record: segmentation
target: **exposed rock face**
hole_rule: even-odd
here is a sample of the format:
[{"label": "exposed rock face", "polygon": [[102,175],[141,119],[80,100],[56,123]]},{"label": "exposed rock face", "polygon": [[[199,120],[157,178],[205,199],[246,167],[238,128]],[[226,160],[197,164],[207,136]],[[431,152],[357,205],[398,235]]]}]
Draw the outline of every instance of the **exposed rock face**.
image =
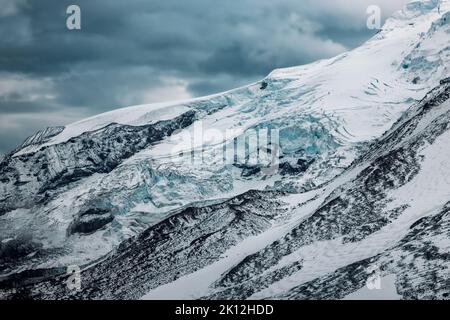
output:
[{"label": "exposed rock face", "polygon": [[[64,277],[48,282],[44,282],[27,291],[27,297],[60,299],[69,297],[86,298],[138,298],[151,289],[163,284],[168,283],[182,276],[200,269],[220,259],[226,250],[247,238],[260,233],[270,228],[273,221],[282,219],[287,209],[286,204],[278,200],[279,193],[252,191],[222,203],[202,208],[188,208],[147,230],[138,237],[121,244],[117,251],[94,267],[82,272],[83,284],[87,288],[80,293],[68,294]],[[12,298],[24,297],[24,291],[12,289]]]},{"label": "exposed rock face", "polygon": [[[52,192],[71,183],[96,173],[106,173],[110,172],[126,159],[148,146],[170,135],[176,130],[185,128],[195,121],[195,112],[190,111],[173,120],[167,121],[162,121],[152,125],[142,126],[128,126],[113,124],[93,132],[87,132],[64,143],[42,147],[39,151],[17,156],[10,155],[2,161],[0,165],[1,187],[4,192],[0,199],[0,215],[17,208],[30,206],[38,202],[45,202],[52,196]],[[36,140],[32,136],[29,140]]]},{"label": "exposed rock face", "polygon": [[82,214],[78,219],[74,221],[68,230],[68,234],[81,233],[89,233],[94,232],[106,225],[114,220],[114,215],[107,209],[90,209]]},{"label": "exposed rock face", "polygon": [[444,248],[433,245],[434,241],[441,242],[450,236],[450,224],[449,205],[436,215],[421,219],[411,226],[411,230],[400,242],[384,253],[352,264],[339,269],[328,275],[303,284],[275,297],[277,299],[340,299],[353,292],[365,286],[371,266],[375,266],[381,270],[383,274],[395,274],[397,278],[395,285],[398,292],[404,299],[449,299],[450,293],[450,252]]}]

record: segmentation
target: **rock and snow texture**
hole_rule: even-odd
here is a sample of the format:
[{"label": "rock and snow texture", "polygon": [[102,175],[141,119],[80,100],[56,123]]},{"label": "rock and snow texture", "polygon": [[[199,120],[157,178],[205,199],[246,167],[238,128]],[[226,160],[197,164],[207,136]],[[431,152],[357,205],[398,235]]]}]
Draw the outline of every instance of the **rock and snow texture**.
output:
[{"label": "rock and snow texture", "polygon": [[[188,208],[149,228],[137,237],[122,243],[116,250],[94,265],[85,268],[82,273],[83,291],[76,293],[67,290],[65,276],[57,277],[18,289],[10,288],[3,293],[8,297],[57,298],[142,298],[153,299],[176,298],[245,299],[275,298],[280,299],[338,299],[367,294],[366,283],[374,270],[378,272],[389,298],[396,297],[410,299],[447,298],[450,290],[450,150],[450,82],[436,88],[401,117],[391,129],[370,145],[369,149],[338,177],[322,187],[304,194],[289,194],[271,191],[251,191],[223,202],[199,208]],[[11,286],[13,280],[3,282],[3,287]]]},{"label": "rock and snow texture", "polygon": [[[299,67],[275,70],[263,82],[220,94],[183,102],[126,108],[101,115],[61,128],[46,129],[33,136],[0,162],[0,298],[28,297],[41,298],[95,298],[324,299],[356,298],[367,295],[364,288],[372,270],[377,270],[391,298],[447,298],[450,291],[450,231],[449,227],[450,189],[450,84],[443,81],[449,74],[450,56],[450,1],[414,1],[392,17],[378,34],[361,47],[334,58]],[[277,129],[279,133],[280,165],[278,172],[268,173],[252,166],[244,159],[231,165],[217,160],[217,152],[255,127]],[[199,145],[187,145],[174,155],[173,148],[186,132],[193,132],[199,124],[204,128],[233,129],[234,134],[225,141],[212,141],[203,147],[203,163],[191,163],[191,150]],[[64,267],[73,264],[82,266],[83,289],[80,293],[69,292],[65,284]]]}]

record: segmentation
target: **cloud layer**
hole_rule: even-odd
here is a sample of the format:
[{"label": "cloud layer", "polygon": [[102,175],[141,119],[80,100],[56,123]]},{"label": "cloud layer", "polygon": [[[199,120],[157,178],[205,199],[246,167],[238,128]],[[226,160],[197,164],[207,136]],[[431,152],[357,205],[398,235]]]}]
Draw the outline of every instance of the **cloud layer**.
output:
[{"label": "cloud layer", "polygon": [[[372,4],[379,4],[385,17],[400,8],[407,0],[278,0],[232,0],[228,1],[208,0],[129,0],[125,1],[87,0],[68,1],[64,0],[0,0],[0,153],[10,150],[39,128],[51,125],[61,125],[114,108],[128,105],[180,99],[212,93],[232,88],[261,78],[275,68],[298,65],[333,56],[358,45],[374,33],[366,28],[366,8]],[[66,27],[66,8],[74,2],[82,8],[82,31],[69,31]]]}]

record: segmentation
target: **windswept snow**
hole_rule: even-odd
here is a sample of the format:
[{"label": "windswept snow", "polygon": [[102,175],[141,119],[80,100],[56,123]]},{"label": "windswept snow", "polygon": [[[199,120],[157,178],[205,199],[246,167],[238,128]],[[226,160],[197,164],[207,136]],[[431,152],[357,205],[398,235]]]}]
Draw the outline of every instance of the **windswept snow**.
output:
[{"label": "windswept snow", "polygon": [[[446,117],[449,101],[424,114],[419,107],[405,111],[448,76],[450,61],[450,1],[424,1],[412,2],[388,20],[381,31],[361,47],[333,58],[298,67],[275,70],[260,82],[215,95],[183,101],[137,106],[116,110],[58,128],[50,128],[39,132],[0,162],[0,244],[23,234],[29,236],[29,258],[15,261],[0,270],[4,274],[35,268],[49,268],[90,263],[110,252],[113,257],[120,244],[136,245],[134,237],[157,228],[156,244],[159,236],[172,240],[184,235],[178,226],[191,227],[196,238],[173,254],[179,259],[190,259],[190,246],[204,249],[210,238],[228,241],[221,254],[208,256],[211,262],[195,260],[195,266],[183,269],[187,273],[163,275],[150,284],[144,283],[134,295],[146,293],[145,299],[180,299],[219,295],[248,293],[249,298],[290,297],[298,286],[325,277],[339,269],[378,255],[390,249],[410,232],[410,226],[418,220],[441,212],[450,198],[450,136],[447,131],[431,142],[425,142],[416,153],[389,156],[388,152],[414,141],[439,119]],[[249,131],[277,130],[279,140],[269,147],[279,146],[279,171],[268,173],[253,165],[251,159],[261,148],[231,163],[223,162],[223,150],[234,149],[235,139],[243,140]],[[257,211],[267,209],[266,202],[243,197],[248,208],[241,212],[242,203],[221,203],[238,195],[245,195],[250,189],[262,197],[273,190],[288,210],[282,217],[269,218]],[[216,231],[217,223],[204,218],[213,203],[232,221]],[[402,141],[385,137],[416,116],[420,121]],[[389,141],[375,154],[365,152],[380,136]],[[80,233],[70,232],[85,221],[96,221],[96,227]],[[243,217],[253,211],[259,224],[253,229]],[[353,223],[361,223],[354,233],[340,231]],[[248,233],[233,234],[235,225],[247,227]],[[135,263],[141,253],[131,251],[126,258]],[[250,289],[232,292],[233,288],[247,283]],[[192,161],[194,150],[201,153],[201,162]],[[387,156],[381,164],[372,162],[376,156]],[[372,197],[369,205],[359,203],[363,197]],[[228,288],[233,279],[245,279]],[[364,297],[367,293],[359,291],[352,296]],[[170,261],[171,257],[157,256],[162,261]],[[201,229],[202,222],[208,225],[208,232]],[[363,172],[373,180],[364,182]],[[391,167],[393,163],[400,167],[399,173]],[[163,232],[175,232],[175,238]],[[355,203],[357,214],[350,210]],[[290,273],[279,277],[284,269]],[[199,130],[204,135],[197,141]],[[252,287],[252,281],[262,286]],[[314,229],[318,234],[307,234]],[[104,267],[108,270],[107,258]]]}]

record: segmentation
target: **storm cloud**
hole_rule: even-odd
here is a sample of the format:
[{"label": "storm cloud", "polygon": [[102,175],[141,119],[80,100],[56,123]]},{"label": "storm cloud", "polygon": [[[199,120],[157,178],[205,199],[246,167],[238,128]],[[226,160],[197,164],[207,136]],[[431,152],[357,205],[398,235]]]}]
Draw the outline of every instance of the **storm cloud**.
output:
[{"label": "storm cloud", "polygon": [[[135,0],[119,1],[97,0],[0,0],[0,143],[0,153],[10,151],[29,135],[46,126],[66,124],[97,113],[129,105],[181,99],[227,90],[262,78],[275,68],[305,64],[318,59],[330,57],[355,47],[370,37],[375,32],[366,28],[366,8],[372,4],[380,5],[384,18],[399,9],[408,0],[294,0],[232,0],[228,1],[208,0]],[[66,7],[75,3],[81,7],[81,30],[67,30],[66,25]]]}]

